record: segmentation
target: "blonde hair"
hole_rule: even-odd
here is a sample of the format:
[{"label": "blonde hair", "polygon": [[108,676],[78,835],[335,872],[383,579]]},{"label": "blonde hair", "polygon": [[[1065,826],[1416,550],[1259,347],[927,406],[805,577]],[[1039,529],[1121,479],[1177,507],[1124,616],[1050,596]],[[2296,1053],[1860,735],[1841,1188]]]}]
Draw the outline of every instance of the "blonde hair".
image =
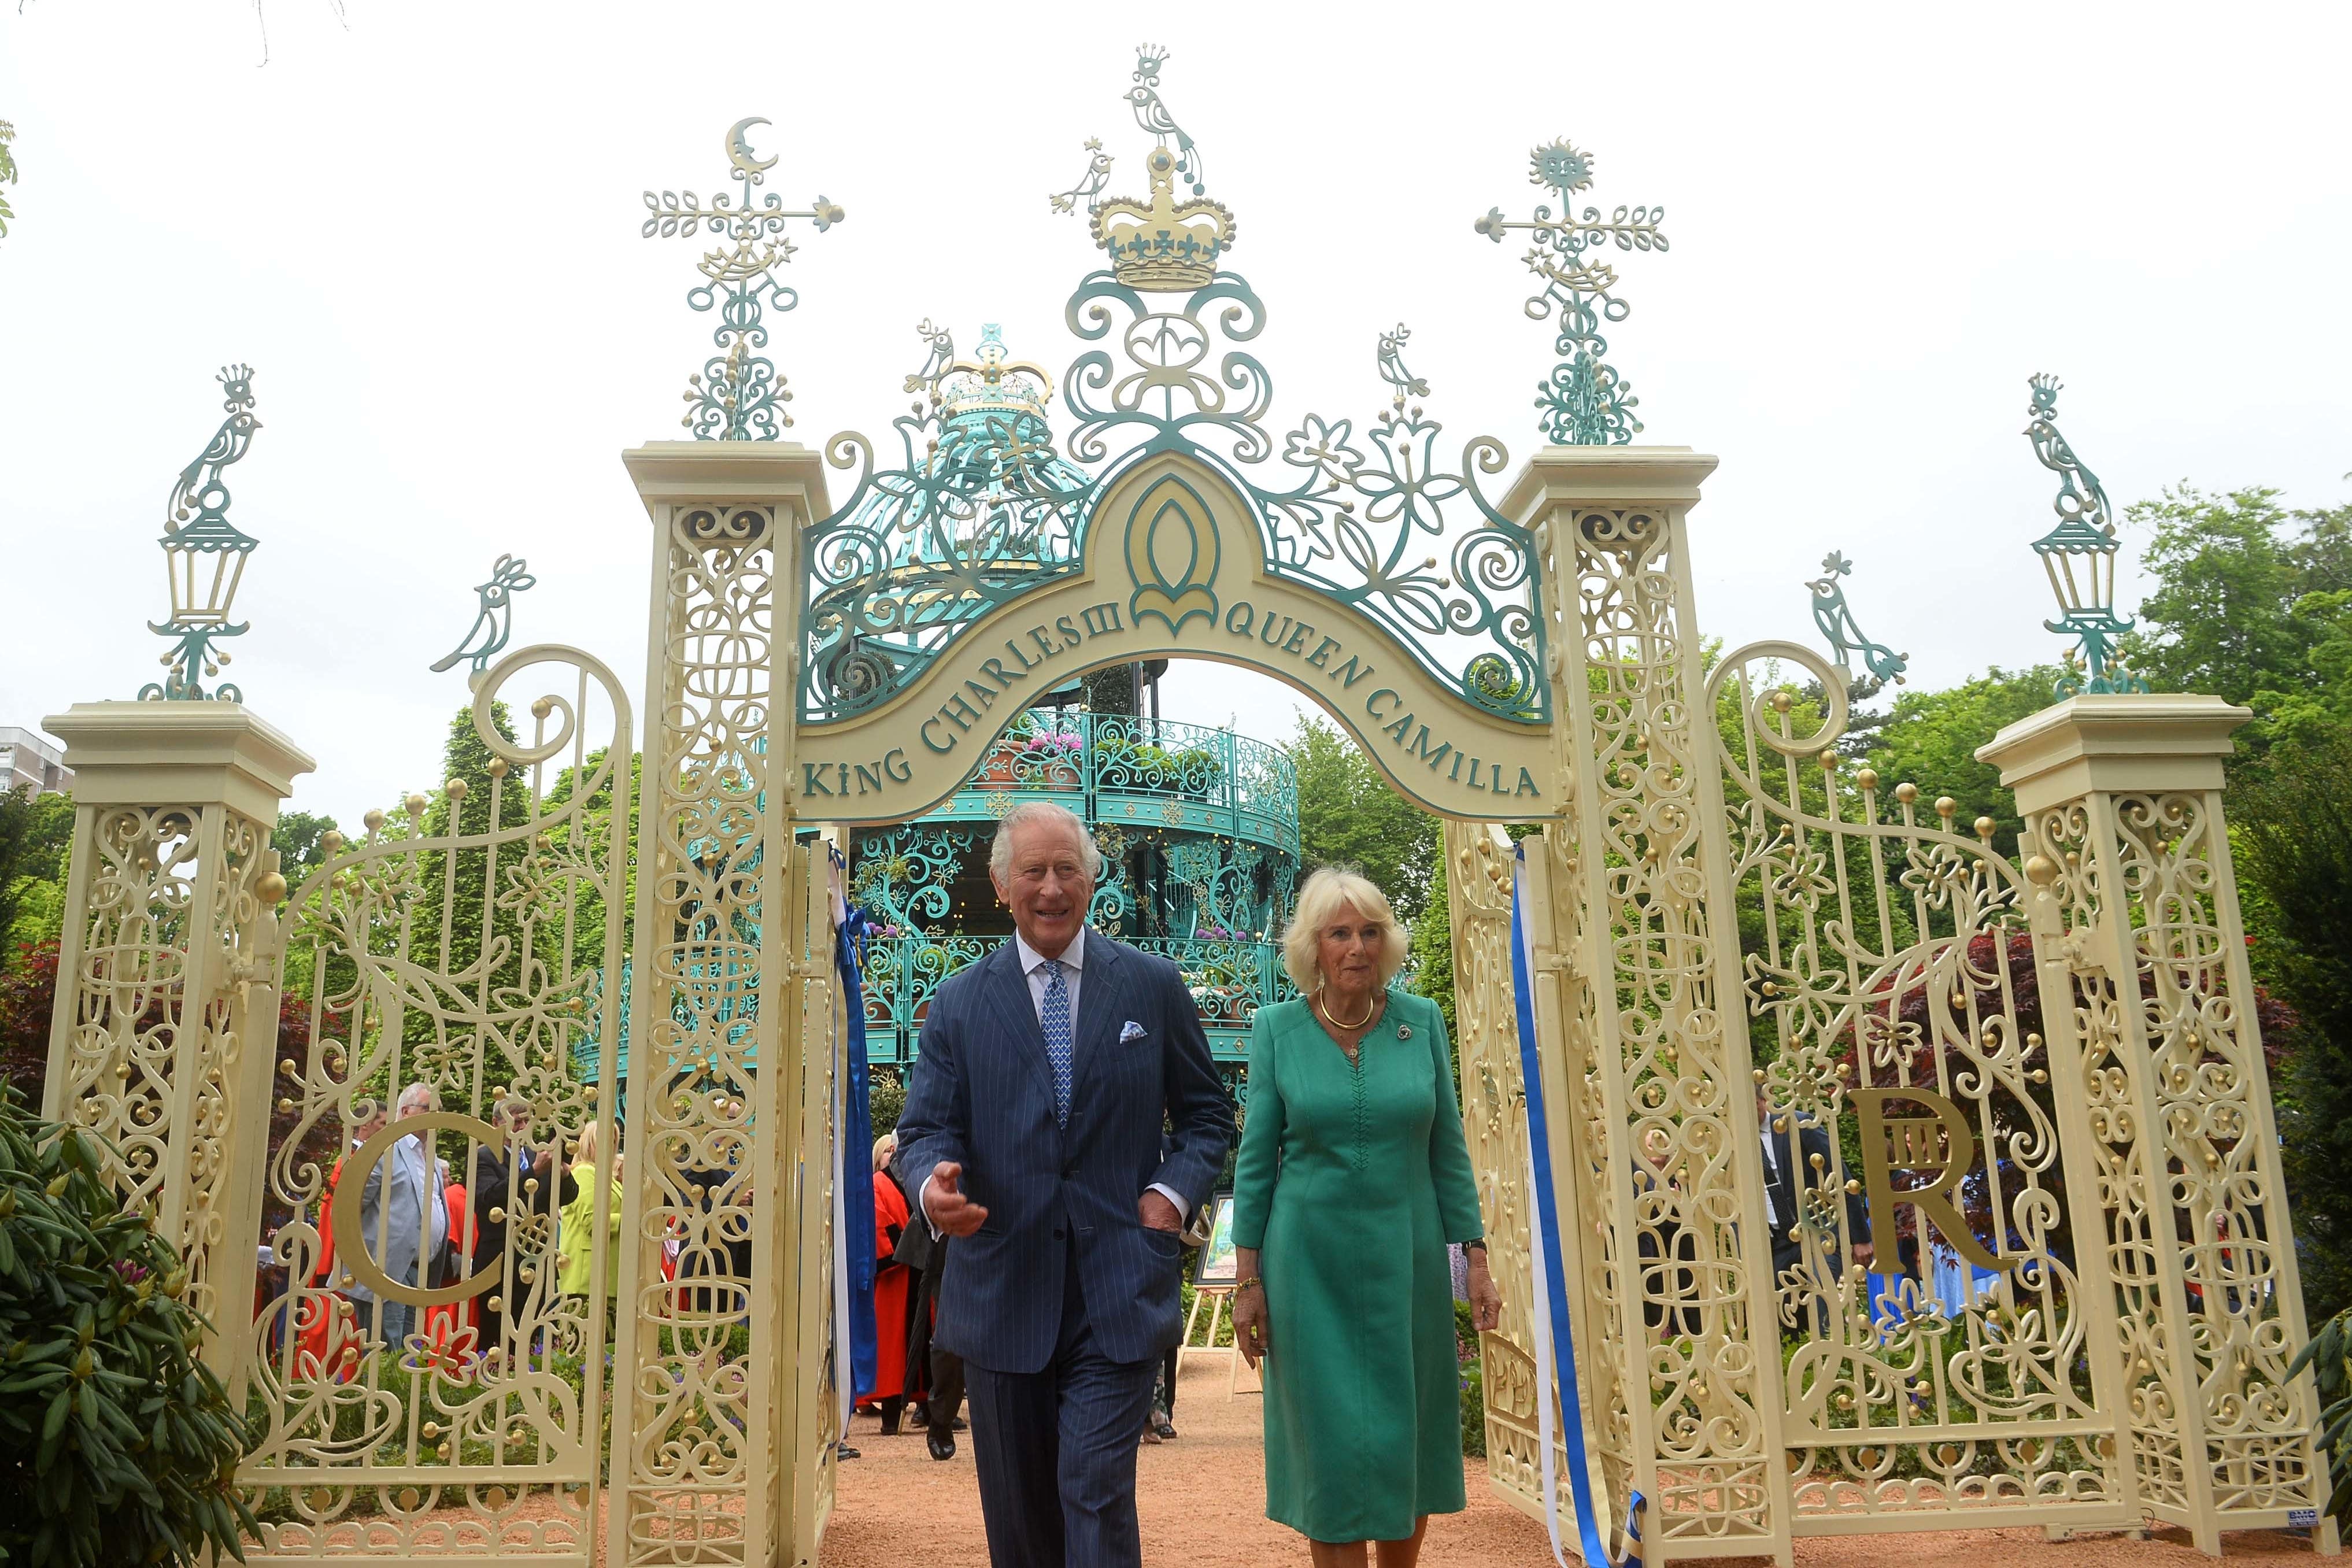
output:
[{"label": "blonde hair", "polygon": [[573,1163],[593,1164],[597,1161],[599,1146],[599,1121],[591,1119],[581,1128],[576,1142]]},{"label": "blonde hair", "polygon": [[1378,984],[1385,988],[1403,966],[1410,951],[1409,932],[1394,913],[1389,899],[1368,879],[1349,868],[1326,867],[1312,872],[1297,893],[1294,912],[1282,936],[1283,963],[1289,976],[1301,994],[1313,994],[1323,984],[1318,961],[1319,938],[1343,907],[1353,906],[1360,917],[1384,927],[1384,937],[1376,970]]},{"label": "blonde hair", "polygon": [[882,1133],[875,1141],[871,1152],[873,1171],[877,1173],[883,1171],[895,1152],[897,1146],[895,1131]]}]

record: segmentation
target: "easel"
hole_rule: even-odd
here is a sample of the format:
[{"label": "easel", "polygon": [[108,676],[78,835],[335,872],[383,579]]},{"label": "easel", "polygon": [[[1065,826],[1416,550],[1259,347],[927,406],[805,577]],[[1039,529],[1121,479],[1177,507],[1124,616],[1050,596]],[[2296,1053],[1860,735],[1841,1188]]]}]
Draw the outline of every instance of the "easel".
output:
[{"label": "easel", "polygon": [[[1178,1350],[1177,1372],[1180,1378],[1189,1358],[1205,1354],[1224,1356],[1228,1363],[1228,1401],[1240,1392],[1238,1379],[1245,1363],[1237,1345],[1222,1347],[1215,1343],[1221,1323],[1230,1323],[1230,1302],[1235,1289],[1232,1284],[1197,1286],[1194,1301],[1188,1316],[1183,1341]],[[1203,1307],[1208,1308],[1209,1319],[1206,1335],[1194,1342]],[[1254,1387],[1248,1392],[1263,1392],[1263,1383],[1253,1371]]]}]

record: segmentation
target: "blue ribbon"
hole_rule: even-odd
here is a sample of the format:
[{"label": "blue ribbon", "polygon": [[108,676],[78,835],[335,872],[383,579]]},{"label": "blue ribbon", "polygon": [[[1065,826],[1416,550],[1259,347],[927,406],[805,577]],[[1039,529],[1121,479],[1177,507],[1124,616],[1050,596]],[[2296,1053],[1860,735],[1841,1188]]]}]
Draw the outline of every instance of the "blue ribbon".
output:
[{"label": "blue ribbon", "polygon": [[[1589,1564],[1619,1564],[1603,1543],[1585,1448],[1581,1403],[1572,1344],[1572,1321],[1564,1265],[1536,1026],[1536,1016],[1522,908],[1526,854],[1523,842],[1517,851],[1517,873],[1514,878],[1511,921],[1512,970],[1530,1151],[1536,1175],[1537,1227],[1544,1255],[1552,1327],[1551,1346],[1559,1396],[1562,1436],[1583,1559]],[[1639,1520],[1643,1499],[1637,1490],[1629,1499],[1626,1563],[1641,1562]]]},{"label": "blue ribbon", "polygon": [[863,914],[852,906],[836,932],[835,961],[845,995],[846,1088],[842,1129],[843,1261],[850,1284],[848,1333],[853,1395],[861,1399],[873,1392],[878,1371],[878,1333],[874,1292],[878,1268],[876,1256],[871,1149],[873,1140],[868,1095],[869,1064],[856,939],[869,929]]}]

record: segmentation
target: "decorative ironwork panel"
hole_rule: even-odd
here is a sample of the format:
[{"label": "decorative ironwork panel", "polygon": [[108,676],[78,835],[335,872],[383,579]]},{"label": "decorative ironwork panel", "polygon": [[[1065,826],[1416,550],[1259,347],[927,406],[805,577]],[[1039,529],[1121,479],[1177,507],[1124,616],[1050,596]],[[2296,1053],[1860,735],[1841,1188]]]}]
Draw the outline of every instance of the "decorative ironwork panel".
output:
[{"label": "decorative ironwork panel", "polygon": [[782,1308],[773,1286],[791,1194],[773,1180],[775,1152],[793,1139],[776,1072],[759,1071],[777,1020],[761,1016],[762,998],[781,993],[789,966],[761,947],[763,869],[789,842],[789,816],[772,796],[775,582],[793,556],[779,540],[790,522],[772,507],[664,506],[656,511],[656,599],[640,815],[638,904],[634,944],[623,1315],[615,1373],[627,1386],[616,1405],[610,1552],[619,1563],[766,1562],[787,1510],[779,1466],[789,1452],[775,1382],[791,1374],[772,1353]]},{"label": "decorative ironwork panel", "polygon": [[[436,800],[413,794],[396,816],[373,810],[357,847],[328,835],[326,859],[295,895],[284,967],[292,1016],[307,1016],[307,1034],[280,1042],[277,1128],[268,1157],[268,1242],[283,1279],[255,1326],[251,1398],[263,1431],[237,1474],[264,1521],[262,1555],[295,1558],[520,1559],[547,1564],[591,1562],[604,1428],[607,1284],[615,1208],[611,1067],[614,1016],[593,1003],[620,962],[627,873],[629,714],[625,695],[608,669],[578,650],[541,646],[509,654],[477,687],[472,723],[489,753],[486,788],[452,779]],[[562,686],[531,702],[529,740],[509,734],[498,694],[523,669],[560,669]],[[588,1226],[587,1275],[565,1288],[559,1227]],[[600,1079],[584,1084],[571,1068],[583,1033],[599,1027]],[[591,736],[597,706],[610,711],[610,732]]]},{"label": "decorative ironwork panel", "polygon": [[[1536,724],[1549,717],[1544,629],[1528,533],[1489,503],[1479,485],[1508,460],[1499,441],[1475,437],[1450,460],[1437,454],[1442,426],[1424,412],[1430,386],[1405,365],[1406,327],[1381,334],[1374,361],[1391,401],[1364,423],[1309,414],[1278,443],[1265,422],[1273,403],[1273,377],[1250,346],[1265,326],[1265,308],[1244,278],[1221,267],[1237,235],[1234,214],[1204,194],[1202,151],[1171,118],[1160,86],[1165,51],[1145,49],[1124,98],[1157,144],[1145,159],[1150,198],[1104,197],[1114,162],[1091,140],[1087,177],[1051,199],[1056,212],[1087,214],[1089,236],[1108,264],[1082,279],[1066,305],[1065,322],[1086,347],[1063,374],[1066,405],[1076,423],[1062,453],[1044,416],[1053,383],[1038,365],[1009,363],[992,326],[974,362],[956,361],[950,333],[923,322],[928,359],[903,384],[918,400],[893,423],[899,436],[894,466],[879,468],[872,443],[852,433],[828,442],[828,460],[858,472],[848,500],[812,530],[800,712],[811,722],[845,718],[905,689],[972,620],[1077,568],[1095,502],[1129,462],[1171,450],[1212,463],[1256,513],[1269,571],[1314,588],[1380,623],[1454,691],[1486,711]],[[1245,476],[1278,451],[1288,472],[1260,485]],[[1664,247],[1645,210],[1643,246]],[[1171,633],[1195,612],[1170,616]]]},{"label": "decorative ironwork panel", "polygon": [[229,1238],[225,1215],[236,1206],[227,1187],[238,1173],[230,1146],[245,1108],[236,1089],[246,1052],[238,1005],[245,987],[268,982],[261,884],[277,874],[268,828],[227,806],[88,805],[79,808],[72,874],[88,914],[60,952],[62,989],[47,1089],[47,1114],[96,1131],[121,1155],[113,1173],[130,1207],[146,1209],[179,1246],[188,1269],[187,1299],[208,1321],[223,1322],[221,1282],[213,1277]]},{"label": "decorative ironwork panel", "polygon": [[2120,1361],[2131,1468],[2143,1502],[2158,1518],[2191,1528],[2206,1551],[2218,1550],[2220,1530],[2271,1522],[2324,1506],[2326,1472],[2310,1440],[2317,1411],[2308,1381],[2285,1377],[2303,1320],[2268,1088],[2218,790],[2160,794],[2097,794],[2033,817],[2027,830],[2041,851],[2028,868],[2055,892],[2062,915],[2054,946],[2073,976],[2084,1088],[2108,1210],[2106,1247],[2121,1321]]},{"label": "decorative ironwork panel", "polygon": [[1602,1303],[1601,1344],[1622,1357],[1623,1396],[1596,1388],[1595,1423],[1624,1420],[1624,1430],[1599,1432],[1601,1455],[1624,1454],[1652,1510],[1645,1540],[1672,1557],[1739,1540],[1773,1551],[1784,1475],[1769,1440],[1769,1326],[1758,1321],[1750,1271],[1759,1266],[1743,1201],[1756,1168],[1738,1136],[1748,1088],[1746,1041],[1727,1032],[1721,988],[1733,943],[1713,781],[1715,738],[1694,721],[1705,712],[1679,514],[1670,509],[1556,507],[1537,530],[1583,653],[1555,675],[1570,712],[1566,752],[1579,778],[1572,834],[1555,848],[1563,904],[1577,904],[1570,1036],[1591,1040],[1587,1155],[1598,1190],[1610,1194],[1599,1266],[1613,1296]]},{"label": "decorative ironwork panel", "polygon": [[1480,1341],[1488,1474],[1530,1512],[1543,1508],[1538,1400],[1550,1396],[1550,1379],[1539,1374],[1533,1324],[1535,1207],[1526,1185],[1530,1161],[1510,945],[1512,886],[1508,846],[1489,826],[1448,822],[1442,826],[1453,932],[1456,1041],[1464,1122],[1489,1247],[1489,1267],[1503,1294],[1503,1320]]},{"label": "decorative ironwork panel", "polygon": [[1992,817],[1956,832],[1948,796],[1924,812],[1917,785],[1844,765],[1836,749],[1847,723],[1846,673],[1793,644],[1762,644],[1727,656],[1708,684],[1709,709],[1720,725],[1748,1011],[1759,1023],[1757,1090],[1762,1155],[1783,1177],[1768,1184],[1774,1317],[1785,1368],[1783,1421],[1799,1532],[1831,1520],[1869,1519],[1873,1529],[1950,1528],[1954,1511],[2007,1510],[2016,1520],[2129,1523],[2133,1517],[2117,1473],[2105,1257],[2079,1245],[2099,1215],[2093,1156],[2078,1135],[2070,1141],[2052,1064],[2073,1054],[2045,1038],[2036,950],[2021,901],[2026,879],[1992,845]]}]

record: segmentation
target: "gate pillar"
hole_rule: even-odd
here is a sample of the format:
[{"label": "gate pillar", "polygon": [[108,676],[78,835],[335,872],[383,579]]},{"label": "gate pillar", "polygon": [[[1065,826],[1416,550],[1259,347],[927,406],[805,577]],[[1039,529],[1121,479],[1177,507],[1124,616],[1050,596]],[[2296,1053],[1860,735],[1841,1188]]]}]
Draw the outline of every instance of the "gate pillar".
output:
[{"label": "gate pillar", "polygon": [[146,1209],[159,1233],[174,1239],[187,1272],[186,1300],[212,1323],[202,1354],[236,1396],[252,1343],[251,1321],[278,1017],[278,905],[287,892],[269,838],[294,778],[315,765],[288,737],[237,703],[201,700],[87,702],[42,722],[66,743],[76,811],[42,1114],[99,1133],[121,1153],[113,1173],[129,1205]]},{"label": "gate pillar", "polygon": [[2336,1550],[2335,1523],[2318,1517],[2328,1492],[2326,1467],[2312,1440],[2318,1407],[2309,1373],[2290,1382],[2284,1369],[2306,1334],[2293,1237],[2221,798],[2231,733],[2252,714],[2210,696],[2081,695],[2006,728],[1978,752],[2016,793],[2043,973],[2071,976],[2073,1007],[2045,1006],[2045,1026],[2074,1032],[2118,1314],[2126,1448],[2139,1502],[2158,1519],[2189,1530],[2200,1550],[2218,1556],[2221,1531],[2315,1524],[2322,1552]]},{"label": "gate pillar", "polygon": [[[820,454],[794,444],[760,440],[654,443],[624,455],[654,530],[632,984],[609,1548],[614,1563],[793,1564],[814,1562],[823,1485],[798,1471],[833,1464],[831,1446],[802,1441],[820,1418],[799,1405],[814,1384],[798,1374],[803,1292],[823,1287],[797,1268],[804,1108],[802,985],[831,954],[830,926],[819,946],[807,894],[808,855],[794,853],[803,528],[829,512]],[[677,1243],[677,1282],[662,1278],[664,1243]]]},{"label": "gate pillar", "polygon": [[1765,1553],[1790,1561],[1789,1493],[1780,1436],[1780,1389],[1749,1054],[1738,992],[1738,942],[1722,795],[1694,607],[1685,519],[1716,460],[1682,447],[1546,448],[1519,475],[1504,509],[1533,531],[1541,569],[1556,724],[1556,813],[1544,836],[1549,908],[1530,920],[1540,1038],[1564,1045],[1567,1104],[1553,1127],[1571,1130],[1572,1152],[1558,1176],[1563,1232],[1573,1229],[1584,1260],[1570,1286],[1582,1385],[1612,1514],[1621,1515],[1631,1489],[1647,1498],[1646,1561]]}]

